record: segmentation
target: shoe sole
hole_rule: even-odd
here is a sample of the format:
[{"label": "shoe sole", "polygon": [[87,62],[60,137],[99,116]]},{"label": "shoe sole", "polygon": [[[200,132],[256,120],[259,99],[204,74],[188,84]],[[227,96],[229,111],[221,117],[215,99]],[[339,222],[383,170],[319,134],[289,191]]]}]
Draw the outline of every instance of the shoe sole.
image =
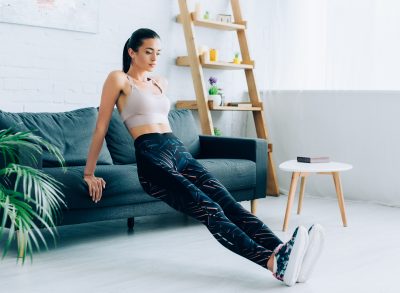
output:
[{"label": "shoe sole", "polygon": [[288,286],[293,286],[296,282],[298,278],[300,271],[301,266],[307,248],[308,242],[308,232],[304,227],[300,226],[297,232],[296,238],[291,252],[289,258],[289,262],[286,269],[283,279],[284,283]]},{"label": "shoe sole", "polygon": [[309,236],[309,240],[308,247],[306,251],[301,269],[298,277],[297,282],[302,283],[307,281],[311,275],[315,267],[315,265],[319,258],[323,248],[324,244],[325,235],[324,230],[322,226],[317,223],[311,230]]}]

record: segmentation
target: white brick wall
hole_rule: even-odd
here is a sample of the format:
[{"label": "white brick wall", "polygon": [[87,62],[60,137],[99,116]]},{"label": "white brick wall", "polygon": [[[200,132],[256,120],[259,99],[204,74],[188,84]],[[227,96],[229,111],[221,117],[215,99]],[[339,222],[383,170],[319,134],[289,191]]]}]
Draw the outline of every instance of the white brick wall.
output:
[{"label": "white brick wall", "polygon": [[[109,72],[116,69],[121,69],[122,49],[127,39],[134,30],[141,27],[148,27],[153,29],[161,36],[163,49],[156,74],[165,75],[169,81],[169,97],[173,102],[179,99],[194,99],[194,92],[189,68],[175,66],[175,56],[187,54],[182,26],[175,22],[175,16],[179,13],[178,0],[160,0],[134,1],[125,0],[111,1],[101,0],[99,4],[99,28],[96,34],[5,23],[0,23],[0,109],[8,111],[19,111],[40,112],[63,111],[90,106],[98,106],[100,99],[102,85]],[[196,27],[196,36],[199,43],[220,49],[220,53],[230,57],[238,48],[236,33],[215,31]],[[204,73],[205,79],[212,75],[217,76],[227,95],[233,100],[241,100],[246,87],[244,73],[237,71],[218,71],[206,70]],[[215,126],[219,127],[225,135],[245,135],[246,113],[212,113]],[[215,1],[209,0],[202,0],[202,6],[213,14],[230,11],[230,1],[226,0]],[[243,1],[242,11],[245,17],[253,10],[253,1]],[[193,9],[195,0],[188,3]]]}]

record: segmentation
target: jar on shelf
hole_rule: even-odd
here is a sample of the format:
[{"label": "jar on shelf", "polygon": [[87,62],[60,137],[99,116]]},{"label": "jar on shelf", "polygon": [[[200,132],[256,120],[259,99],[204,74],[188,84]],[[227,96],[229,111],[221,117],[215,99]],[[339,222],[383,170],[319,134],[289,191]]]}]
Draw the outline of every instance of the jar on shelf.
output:
[{"label": "jar on shelf", "polygon": [[218,61],[218,50],[213,48],[211,49],[210,50],[209,56],[210,60],[211,61]]},{"label": "jar on shelf", "polygon": [[203,45],[201,45],[200,47],[199,45],[198,51],[199,55],[203,56],[204,62],[208,62],[210,61],[209,52],[209,48],[207,46]]}]

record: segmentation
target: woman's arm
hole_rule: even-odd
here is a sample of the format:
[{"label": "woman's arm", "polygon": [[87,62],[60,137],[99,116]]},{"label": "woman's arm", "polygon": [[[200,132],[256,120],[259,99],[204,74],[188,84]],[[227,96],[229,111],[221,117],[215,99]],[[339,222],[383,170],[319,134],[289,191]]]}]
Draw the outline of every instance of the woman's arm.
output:
[{"label": "woman's arm", "polygon": [[84,172],[84,178],[89,187],[89,192],[95,202],[99,201],[102,194],[102,190],[105,186],[105,181],[101,178],[95,178],[94,173],[98,157],[103,144],[105,135],[106,135],[114,107],[123,87],[123,81],[121,77],[121,72],[117,71],[113,71],[108,76],[104,83],[102,91],[101,99],[98,116],[95,129],[92,137],[92,141],[88,152],[88,156]]}]

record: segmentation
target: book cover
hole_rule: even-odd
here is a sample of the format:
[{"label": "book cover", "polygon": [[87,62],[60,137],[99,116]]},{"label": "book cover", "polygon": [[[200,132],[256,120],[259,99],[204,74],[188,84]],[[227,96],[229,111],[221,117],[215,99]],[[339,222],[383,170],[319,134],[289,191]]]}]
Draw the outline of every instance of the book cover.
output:
[{"label": "book cover", "polygon": [[302,156],[298,156],[297,158],[297,162],[306,163],[325,163],[330,162],[330,158],[328,156],[324,156],[314,157],[316,156],[310,157]]}]

